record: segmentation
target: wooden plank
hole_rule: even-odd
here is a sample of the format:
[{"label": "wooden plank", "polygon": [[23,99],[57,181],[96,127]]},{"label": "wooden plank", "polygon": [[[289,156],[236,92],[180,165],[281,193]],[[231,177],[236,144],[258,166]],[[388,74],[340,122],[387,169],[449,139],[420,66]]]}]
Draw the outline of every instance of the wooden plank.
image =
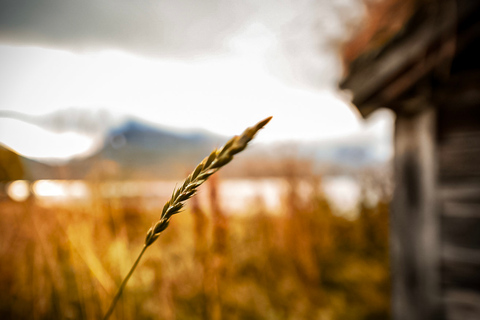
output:
[{"label": "wooden plank", "polygon": [[[455,262],[463,263],[473,265],[477,268],[480,267],[480,249],[476,249],[460,247],[448,244],[443,244],[441,251],[441,256],[443,261],[450,262],[450,261]],[[480,272],[477,278],[480,278]]]},{"label": "wooden plank", "polygon": [[[449,201],[445,201],[442,206],[442,215],[446,217],[467,218],[476,218],[480,219],[480,203],[463,202]],[[479,202],[480,200],[480,194],[479,196]]]},{"label": "wooden plank", "polygon": [[445,215],[441,217],[441,232],[442,242],[449,245],[472,249],[480,249],[480,217],[459,217],[445,216]]},{"label": "wooden plank", "polygon": [[393,311],[394,319],[401,320],[411,320],[438,319],[441,309],[440,276],[439,272],[440,258],[440,251],[439,218],[437,212],[436,178],[437,174],[435,141],[436,127],[436,111],[431,107],[427,106],[424,111],[413,117],[409,117],[401,114],[397,116],[395,134],[395,159],[394,164],[396,185],[392,202],[391,219],[391,261],[393,276]]},{"label": "wooden plank", "polygon": [[[476,16],[480,9],[480,3],[473,1],[460,1],[461,5],[452,6],[452,2],[440,2],[435,3],[438,7],[434,9],[425,7],[423,11],[417,12],[424,15],[422,19],[417,19],[417,23],[411,23],[403,33],[376,55],[366,55],[356,60],[348,77],[342,82],[341,87],[352,91],[354,95],[353,103],[358,107],[364,117],[377,108],[386,106],[392,109],[395,98],[417,84],[419,80],[432,71],[440,63],[444,69],[448,70],[449,62],[456,53],[476,40],[475,35],[471,36],[465,29],[458,30],[458,21],[470,21],[469,16]],[[470,24],[462,27],[467,29],[471,27]]]},{"label": "wooden plank", "polygon": [[480,274],[478,270],[480,269],[480,250],[476,250],[461,248],[446,244],[442,250],[441,258],[442,256],[442,284],[444,288],[455,288],[466,289],[478,292],[480,292]]},{"label": "wooden plank", "polygon": [[442,200],[446,202],[451,202],[474,203],[480,203],[480,186],[477,181],[468,181],[470,182],[443,183],[439,188],[439,195]]},{"label": "wooden plank", "polygon": [[480,99],[475,104],[472,100],[472,106],[468,107],[456,108],[453,106],[440,108],[438,112],[439,116],[439,130],[438,141],[439,145],[438,149],[440,178],[442,182],[446,182],[457,181],[462,182],[469,180],[477,183],[480,187]]},{"label": "wooden plank", "polygon": [[466,290],[462,290],[454,288],[445,290],[444,301],[445,311],[447,319],[452,320],[478,320],[480,313],[480,295],[478,292]]},{"label": "wooden plank", "polygon": [[[400,45],[386,55],[381,57],[366,67],[358,73],[351,74],[341,86],[354,91],[354,95],[353,103],[358,106],[362,106],[376,93],[390,83],[406,70],[423,55],[424,55],[433,39],[437,38],[439,33],[437,27],[430,21],[420,27],[420,28]],[[364,112],[360,107],[361,112],[365,116]],[[438,29],[446,29],[444,27]]]}]

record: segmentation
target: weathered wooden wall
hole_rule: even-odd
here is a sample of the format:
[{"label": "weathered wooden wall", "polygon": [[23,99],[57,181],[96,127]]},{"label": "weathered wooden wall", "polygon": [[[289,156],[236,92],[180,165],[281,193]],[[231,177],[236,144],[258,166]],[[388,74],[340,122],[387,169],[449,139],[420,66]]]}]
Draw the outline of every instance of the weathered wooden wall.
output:
[{"label": "weathered wooden wall", "polygon": [[[439,173],[438,180],[439,215],[441,220],[441,281],[445,315],[450,320],[467,320],[480,319],[480,45],[480,11],[477,6],[476,14],[472,14],[458,23],[457,31],[460,35],[457,42],[457,52],[449,67],[449,75],[435,86],[432,97],[438,111],[438,125],[437,136]],[[471,3],[467,1],[458,1],[459,9]]]},{"label": "weathered wooden wall", "polygon": [[396,187],[392,204],[391,233],[393,296],[393,312],[396,320],[423,319],[480,320],[480,83],[470,77],[452,75],[449,81],[437,88],[438,92],[430,103],[420,99],[415,102],[423,105],[416,108],[416,113],[397,113],[395,133],[395,171]]},{"label": "weathered wooden wall", "polygon": [[439,241],[440,237],[439,218],[437,212],[437,168],[435,139],[436,135],[436,110],[431,107],[418,114],[413,115],[403,114],[397,115],[395,134],[395,188],[391,213],[391,256],[393,291],[392,302],[394,318],[398,320],[411,320],[436,319],[441,312],[440,273],[439,263],[440,255]]},{"label": "weathered wooden wall", "polygon": [[351,90],[354,96],[353,100],[364,117],[381,107],[388,107],[397,113],[395,137],[395,188],[391,213],[391,255],[393,290],[393,314],[395,320],[480,320],[480,1],[465,0],[437,1],[417,1],[418,9],[402,32],[376,52],[366,52],[350,65],[350,73],[341,86]]},{"label": "weathered wooden wall", "polygon": [[[450,104],[448,99],[439,103],[438,142],[439,177],[438,182],[439,213],[441,220],[441,280],[445,312],[449,320],[461,320],[480,319],[480,82],[473,82],[459,87],[454,96],[458,96],[454,104]],[[467,89],[472,85],[476,85],[477,89],[468,98]]]}]

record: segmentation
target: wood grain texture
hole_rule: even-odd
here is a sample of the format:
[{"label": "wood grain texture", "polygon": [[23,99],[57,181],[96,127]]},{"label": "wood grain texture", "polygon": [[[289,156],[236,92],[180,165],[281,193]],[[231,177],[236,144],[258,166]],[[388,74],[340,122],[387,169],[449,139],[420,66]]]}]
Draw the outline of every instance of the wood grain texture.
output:
[{"label": "wood grain texture", "polygon": [[393,310],[394,318],[398,320],[437,319],[441,311],[441,303],[439,259],[439,218],[437,213],[436,182],[437,175],[435,142],[436,124],[436,112],[434,108],[428,108],[421,114],[415,117],[411,117],[399,115],[396,120],[395,143],[395,172],[396,186],[392,203],[391,226],[391,252],[393,279]]}]

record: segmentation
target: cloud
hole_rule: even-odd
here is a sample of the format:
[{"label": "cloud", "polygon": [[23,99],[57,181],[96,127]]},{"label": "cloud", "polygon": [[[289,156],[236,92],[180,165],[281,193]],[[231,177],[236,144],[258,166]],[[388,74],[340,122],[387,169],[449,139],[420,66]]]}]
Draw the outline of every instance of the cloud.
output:
[{"label": "cloud", "polygon": [[245,20],[245,15],[248,15],[248,5],[242,5],[240,10],[227,10],[235,7],[234,1],[226,0],[201,1],[185,0],[156,1],[96,0],[69,1],[61,0],[14,0],[16,1],[0,1],[0,41],[14,43],[25,43],[49,46],[58,46],[75,50],[95,50],[107,48],[116,48],[146,54],[167,56],[188,55],[222,50],[222,41],[227,33],[235,32]]},{"label": "cloud", "polygon": [[341,43],[346,39],[361,15],[363,6],[361,0],[315,0],[282,1],[266,0],[261,1],[215,0],[202,1],[194,0],[84,0],[80,1],[64,0],[0,0],[0,43],[54,47],[74,51],[96,51],[115,49],[143,55],[172,59],[184,59],[207,55],[230,54],[246,54],[262,60],[273,73],[285,79],[309,84],[315,87],[335,86],[341,74],[341,67],[338,52]]}]

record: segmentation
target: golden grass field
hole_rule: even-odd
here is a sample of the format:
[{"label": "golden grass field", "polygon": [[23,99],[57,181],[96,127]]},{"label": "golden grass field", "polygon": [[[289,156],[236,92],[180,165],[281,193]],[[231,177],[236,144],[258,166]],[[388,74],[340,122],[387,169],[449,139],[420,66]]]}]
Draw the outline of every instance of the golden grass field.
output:
[{"label": "golden grass field", "polygon": [[[390,280],[388,252],[388,205],[385,198],[372,208],[360,203],[360,214],[355,220],[336,215],[321,192],[316,192],[308,199],[299,200],[299,195],[293,191],[284,198],[285,213],[268,212],[261,204],[247,207],[242,215],[226,215],[220,206],[214,180],[202,187],[209,195],[210,206],[202,206],[193,198],[183,213],[174,216],[169,227],[149,249],[128,284],[113,314],[112,319],[332,319],[390,319]],[[0,201],[0,319],[101,319],[118,287],[142,248],[147,230],[159,218],[160,210],[147,205],[141,197],[130,199],[107,199],[97,198],[93,201],[59,206],[45,206],[33,197],[23,202]]]}]

